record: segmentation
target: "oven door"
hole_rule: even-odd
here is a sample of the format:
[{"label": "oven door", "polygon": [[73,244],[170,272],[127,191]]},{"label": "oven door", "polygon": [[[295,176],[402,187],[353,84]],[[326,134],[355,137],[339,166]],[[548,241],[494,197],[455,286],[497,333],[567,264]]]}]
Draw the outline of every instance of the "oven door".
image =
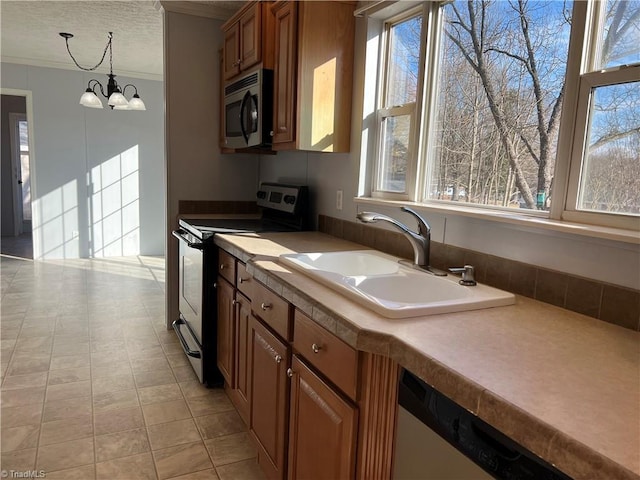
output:
[{"label": "oven door", "polygon": [[196,340],[202,345],[203,294],[203,255],[204,244],[198,239],[184,230],[177,230],[172,233],[180,240],[179,247],[179,309],[182,316],[196,336]]}]

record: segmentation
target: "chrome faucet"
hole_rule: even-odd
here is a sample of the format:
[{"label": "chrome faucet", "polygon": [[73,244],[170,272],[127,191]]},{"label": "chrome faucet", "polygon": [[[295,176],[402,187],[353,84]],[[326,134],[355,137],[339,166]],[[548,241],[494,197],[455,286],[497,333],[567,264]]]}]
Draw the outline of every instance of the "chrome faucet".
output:
[{"label": "chrome faucet", "polygon": [[393,225],[402,232],[412,245],[414,252],[414,266],[440,276],[446,275],[446,273],[433,268],[429,266],[430,248],[430,236],[431,228],[427,221],[416,212],[408,207],[401,207],[401,210],[410,214],[416,218],[418,225],[418,232],[416,233],[403,224],[391,217],[374,212],[361,212],[357,214],[357,219],[364,223],[375,223],[379,221],[384,221]]}]

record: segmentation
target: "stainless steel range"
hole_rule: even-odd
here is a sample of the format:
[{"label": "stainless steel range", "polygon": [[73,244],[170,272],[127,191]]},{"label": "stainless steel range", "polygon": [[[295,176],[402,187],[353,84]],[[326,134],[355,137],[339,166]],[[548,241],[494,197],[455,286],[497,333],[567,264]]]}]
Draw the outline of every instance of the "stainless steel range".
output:
[{"label": "stainless steel range", "polygon": [[211,386],[221,386],[224,380],[216,365],[217,299],[215,284],[217,275],[218,249],[214,242],[215,235],[219,233],[231,234],[238,233],[295,231],[305,230],[307,226],[308,192],[307,186],[297,186],[272,183],[262,183],[257,193],[257,205],[263,208],[261,218],[233,218],[215,219],[209,218],[179,219],[179,228],[171,233],[179,240],[179,318],[173,322],[173,327],[192,366],[200,381]]}]

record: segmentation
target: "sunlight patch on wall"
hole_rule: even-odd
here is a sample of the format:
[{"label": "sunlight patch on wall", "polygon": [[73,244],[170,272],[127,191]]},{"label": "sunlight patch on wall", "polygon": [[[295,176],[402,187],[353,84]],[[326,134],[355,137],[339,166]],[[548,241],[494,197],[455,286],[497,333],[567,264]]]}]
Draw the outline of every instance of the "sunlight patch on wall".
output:
[{"label": "sunlight patch on wall", "polygon": [[38,225],[34,230],[34,259],[55,258],[79,257],[78,230],[78,194],[77,181],[73,180],[33,201],[34,225]]},{"label": "sunlight patch on wall", "polygon": [[139,184],[139,165],[138,146],[136,145],[93,168],[89,174],[90,196],[89,201],[90,223],[90,256],[97,257],[136,255],[140,253]]}]

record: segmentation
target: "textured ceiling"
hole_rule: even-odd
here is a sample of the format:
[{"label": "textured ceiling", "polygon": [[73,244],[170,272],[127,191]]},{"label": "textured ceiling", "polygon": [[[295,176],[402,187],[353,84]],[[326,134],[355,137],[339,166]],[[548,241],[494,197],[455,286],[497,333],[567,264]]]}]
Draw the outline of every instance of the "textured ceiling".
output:
[{"label": "textured ceiling", "polygon": [[[145,0],[132,1],[88,0],[82,1],[0,0],[0,51],[3,62],[16,63],[77,70],[66,50],[64,39],[59,36],[59,32],[68,32],[75,35],[69,42],[70,50],[80,65],[84,67],[92,67],[99,62],[107,42],[109,30],[113,32],[113,69],[115,74],[139,78],[162,79],[163,67],[163,48],[162,15],[159,1]],[[207,8],[216,12],[217,18],[228,18],[242,3],[232,1],[174,2],[190,9]],[[108,73],[108,53],[104,63],[96,72]]]}]

